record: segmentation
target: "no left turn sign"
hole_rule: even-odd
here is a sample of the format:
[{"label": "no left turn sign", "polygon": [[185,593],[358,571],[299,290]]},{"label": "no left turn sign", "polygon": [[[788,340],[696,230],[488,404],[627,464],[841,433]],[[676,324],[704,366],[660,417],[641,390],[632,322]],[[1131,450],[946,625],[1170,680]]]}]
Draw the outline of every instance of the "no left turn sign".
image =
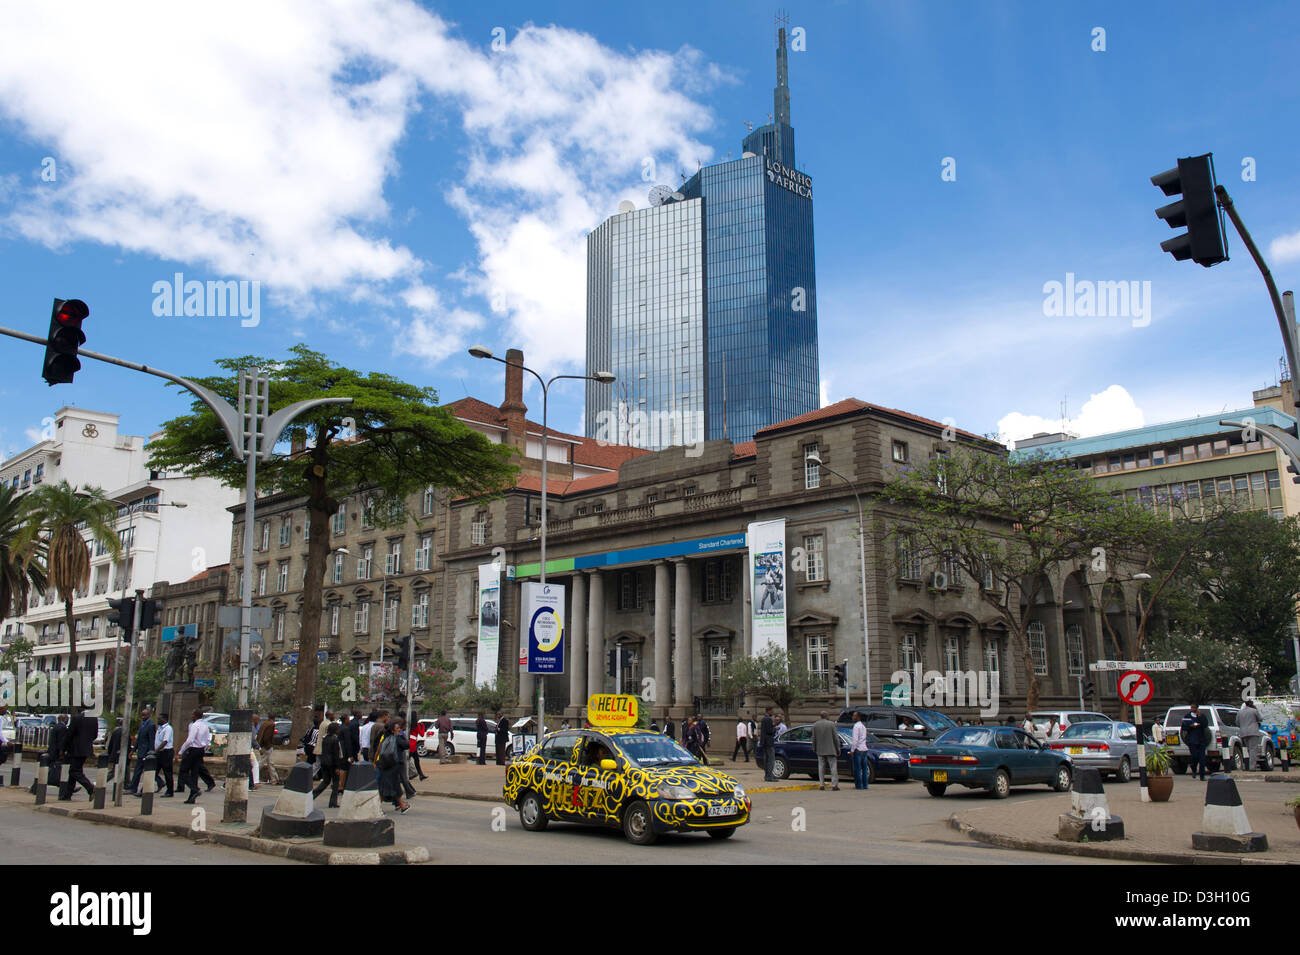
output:
[{"label": "no left turn sign", "polygon": [[1131,670],[1122,674],[1118,682],[1118,693],[1124,701],[1135,706],[1142,706],[1149,702],[1154,696],[1154,686],[1150,676],[1144,672]]}]

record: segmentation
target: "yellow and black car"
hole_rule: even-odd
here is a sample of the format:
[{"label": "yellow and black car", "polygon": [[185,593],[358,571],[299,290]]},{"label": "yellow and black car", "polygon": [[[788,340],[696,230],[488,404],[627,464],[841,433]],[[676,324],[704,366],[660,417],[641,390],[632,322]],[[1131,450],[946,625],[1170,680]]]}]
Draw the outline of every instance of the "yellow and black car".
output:
[{"label": "yellow and black car", "polygon": [[705,831],[715,838],[726,839],[750,819],[751,802],[734,778],[703,765],[690,753],[663,734],[646,730],[605,727],[557,732],[547,736],[525,756],[508,766],[503,796],[519,810],[522,827],[531,831],[543,830],[551,820],[621,828],[630,842],[642,845],[653,843],[661,833]]}]

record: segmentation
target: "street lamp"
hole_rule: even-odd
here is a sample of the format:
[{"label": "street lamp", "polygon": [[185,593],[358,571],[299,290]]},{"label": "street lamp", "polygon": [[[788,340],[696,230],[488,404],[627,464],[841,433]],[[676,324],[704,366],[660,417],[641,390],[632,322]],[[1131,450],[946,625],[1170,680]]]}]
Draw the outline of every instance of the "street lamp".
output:
[{"label": "street lamp", "polygon": [[[607,384],[614,382],[617,377],[608,371],[599,371],[592,375],[556,375],[546,381],[534,370],[524,365],[497,357],[487,348],[479,346],[469,348],[469,354],[476,358],[495,360],[508,366],[516,367],[533,374],[543,388],[543,405],[541,451],[542,460],[541,475],[540,560],[540,583],[544,585],[547,579],[546,560],[548,487],[547,480],[548,450],[547,438],[548,432],[548,398],[550,385],[561,379],[587,380]],[[544,675],[538,673],[538,708],[537,739],[541,738],[544,728]],[[521,628],[520,639],[526,639]]]},{"label": "street lamp", "polygon": [[869,631],[866,584],[865,551],[865,524],[861,498],[853,484],[848,478],[825,465],[816,451],[810,451],[805,456],[805,461],[811,463],[844,480],[853,494],[857,503],[859,518],[859,538],[862,603],[862,617],[866,680],[866,703],[871,704],[871,688]]}]

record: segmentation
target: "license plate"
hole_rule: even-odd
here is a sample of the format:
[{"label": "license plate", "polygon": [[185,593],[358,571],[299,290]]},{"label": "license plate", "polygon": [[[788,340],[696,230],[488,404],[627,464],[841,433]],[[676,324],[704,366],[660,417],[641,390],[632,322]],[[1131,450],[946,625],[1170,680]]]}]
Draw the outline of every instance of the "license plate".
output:
[{"label": "license plate", "polygon": [[1166,741],[1168,745],[1177,745],[1179,742],[1179,734],[1175,733],[1171,733],[1166,735]]},{"label": "license plate", "polygon": [[1083,747],[1069,747],[1068,751],[1070,755],[1082,755],[1083,751]]},{"label": "license plate", "polygon": [[946,771],[939,771],[937,770],[933,772],[932,782],[947,782],[948,778],[948,775]]},{"label": "license plate", "polygon": [[710,805],[707,809],[707,814],[709,817],[730,816],[735,814],[734,808],[726,805]]}]

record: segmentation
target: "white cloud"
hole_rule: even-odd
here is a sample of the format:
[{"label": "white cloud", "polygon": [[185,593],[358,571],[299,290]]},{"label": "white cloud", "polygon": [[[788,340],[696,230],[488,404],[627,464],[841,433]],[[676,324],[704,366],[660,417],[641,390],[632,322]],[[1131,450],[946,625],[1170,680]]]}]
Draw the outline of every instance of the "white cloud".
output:
[{"label": "white cloud", "polygon": [[1143,414],[1125,388],[1117,384],[1093,395],[1084,404],[1077,417],[1065,421],[1063,430],[1061,417],[1050,418],[1013,412],[1002,417],[998,422],[998,433],[1002,441],[1008,443],[1029,438],[1038,433],[1055,433],[1064,430],[1080,437],[1086,437],[1143,427],[1145,423]]},{"label": "white cloud", "polygon": [[1270,258],[1279,263],[1294,261],[1300,260],[1300,231],[1287,235],[1283,235],[1271,241],[1269,248]]},{"label": "white cloud", "polygon": [[[585,234],[605,217],[650,155],[662,169],[689,169],[712,154],[694,135],[711,126],[710,112],[690,97],[726,79],[694,50],[617,52],[574,30],[527,25],[500,51],[453,36],[444,20],[408,0],[228,0],[215,15],[207,7],[154,0],[135,4],[131,16],[92,0],[10,7],[0,39],[0,112],[55,155],[61,175],[55,183],[2,183],[11,210],[0,221],[4,229],[53,248],[88,240],[227,275],[261,279],[273,297],[302,291],[330,292],[358,302],[393,289],[427,316],[427,335],[414,350],[425,358],[447,353],[456,334],[477,326],[478,316],[450,301],[460,292],[495,294],[507,304],[508,339],[543,367],[582,362],[585,331]],[[463,185],[445,196],[464,217],[479,251],[463,282],[436,288],[431,265],[383,234],[393,220],[383,194],[410,117],[432,97],[434,108],[459,121],[468,139]],[[58,49],[59,69],[50,69],[50,49]]]},{"label": "white cloud", "polygon": [[819,401],[820,407],[826,407],[832,403],[829,397],[830,389],[830,383],[829,379],[822,378],[819,383]]}]

